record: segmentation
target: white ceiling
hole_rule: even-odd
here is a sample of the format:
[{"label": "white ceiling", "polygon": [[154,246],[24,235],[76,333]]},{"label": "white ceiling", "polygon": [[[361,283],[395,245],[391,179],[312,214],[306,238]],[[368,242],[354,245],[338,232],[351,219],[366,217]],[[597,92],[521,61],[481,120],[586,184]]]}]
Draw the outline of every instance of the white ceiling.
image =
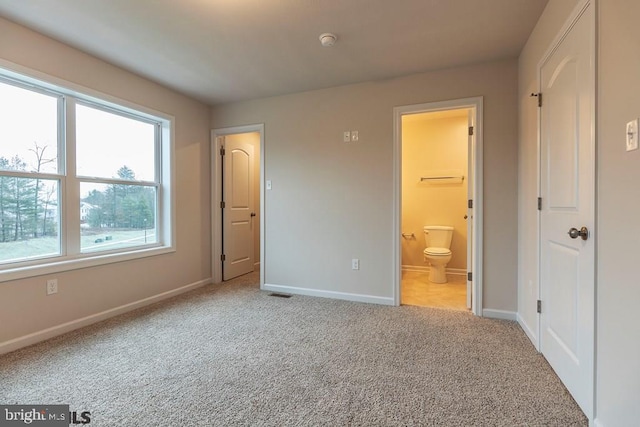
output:
[{"label": "white ceiling", "polygon": [[[210,104],[217,104],[394,77],[431,70],[518,56],[548,0],[0,0],[0,15]],[[324,32],[333,32],[339,37],[333,48],[323,48],[317,38]]]}]

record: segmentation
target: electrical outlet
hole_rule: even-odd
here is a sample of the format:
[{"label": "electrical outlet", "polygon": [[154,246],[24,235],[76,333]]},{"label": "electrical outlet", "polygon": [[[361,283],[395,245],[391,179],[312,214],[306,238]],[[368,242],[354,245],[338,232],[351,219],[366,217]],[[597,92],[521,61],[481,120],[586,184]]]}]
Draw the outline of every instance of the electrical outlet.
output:
[{"label": "electrical outlet", "polygon": [[46,283],[47,295],[57,294],[58,290],[58,280],[56,279],[48,279]]},{"label": "electrical outlet", "polygon": [[352,270],[359,270],[359,259],[352,259]]}]

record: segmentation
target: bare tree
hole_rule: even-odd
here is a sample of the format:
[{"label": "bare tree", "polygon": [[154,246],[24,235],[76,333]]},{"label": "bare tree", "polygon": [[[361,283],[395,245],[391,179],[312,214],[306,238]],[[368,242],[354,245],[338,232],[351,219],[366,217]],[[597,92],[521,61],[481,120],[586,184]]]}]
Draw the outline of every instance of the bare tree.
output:
[{"label": "bare tree", "polygon": [[[45,152],[48,146],[46,145],[40,147],[35,140],[34,143],[34,148],[28,149],[35,154],[36,158],[36,164],[35,172],[40,173],[44,165],[57,161],[55,158],[50,158],[48,159],[44,157]],[[38,206],[40,191],[40,179],[36,178],[35,194],[34,198],[34,224],[38,223]],[[45,220],[43,223],[42,235],[46,234],[46,206],[45,208]],[[37,225],[35,225],[33,233],[34,233],[34,238],[38,237]]]}]

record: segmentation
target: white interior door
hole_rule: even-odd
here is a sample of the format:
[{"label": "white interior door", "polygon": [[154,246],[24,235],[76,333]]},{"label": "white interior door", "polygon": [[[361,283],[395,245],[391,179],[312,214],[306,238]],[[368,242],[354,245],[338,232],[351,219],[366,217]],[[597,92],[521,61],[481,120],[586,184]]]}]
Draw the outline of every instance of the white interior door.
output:
[{"label": "white interior door", "polygon": [[254,251],[253,222],[255,215],[253,204],[253,171],[254,159],[253,146],[248,143],[233,140],[226,138],[224,144],[223,169],[223,269],[223,281],[254,271]]},{"label": "white interior door", "polygon": [[[540,247],[541,351],[587,416],[592,417],[594,381],[594,245],[595,148],[594,137],[594,32],[593,6],[588,6],[540,67],[541,97],[541,190],[542,204],[540,218]],[[579,234],[583,226],[587,231],[583,237]]]}]

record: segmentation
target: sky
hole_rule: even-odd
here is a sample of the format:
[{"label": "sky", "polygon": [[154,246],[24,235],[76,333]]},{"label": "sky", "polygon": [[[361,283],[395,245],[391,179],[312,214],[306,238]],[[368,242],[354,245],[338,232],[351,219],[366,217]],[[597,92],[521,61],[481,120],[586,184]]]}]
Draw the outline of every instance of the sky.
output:
[{"label": "sky", "polygon": [[[76,105],[76,157],[77,175],[101,178],[115,178],[119,168],[125,165],[134,171],[137,180],[154,181],[154,125],[83,105]],[[44,159],[58,159],[57,138],[57,97],[13,86],[0,82],[0,156],[9,159],[18,154],[27,164],[27,171],[36,171],[36,155],[33,151],[36,142],[40,148],[45,147]],[[45,164],[40,170],[44,173],[58,173],[58,161]]]},{"label": "sky", "polygon": [[[27,164],[27,170],[35,170],[35,154],[28,149],[34,149],[34,141],[41,147],[46,146],[44,158],[57,158],[57,99],[52,97],[0,83],[0,156],[9,159],[16,155],[20,156]],[[47,165],[41,172],[52,173],[57,173],[57,166],[55,162]]]}]

